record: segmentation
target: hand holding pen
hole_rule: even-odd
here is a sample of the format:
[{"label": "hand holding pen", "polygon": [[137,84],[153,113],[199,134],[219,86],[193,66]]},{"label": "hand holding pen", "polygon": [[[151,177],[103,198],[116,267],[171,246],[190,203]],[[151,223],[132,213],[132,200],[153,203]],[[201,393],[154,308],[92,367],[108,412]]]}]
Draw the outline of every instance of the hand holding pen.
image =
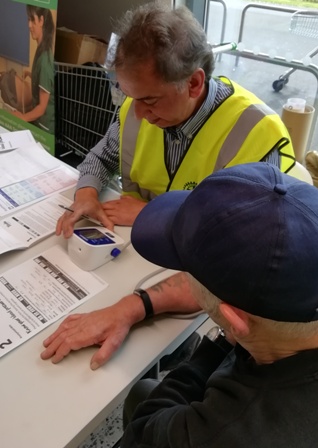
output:
[{"label": "hand holding pen", "polygon": [[[93,218],[88,215],[84,214],[80,215],[81,220],[82,219],[86,219],[99,226],[101,226],[105,227],[103,223]],[[74,210],[61,204],[59,204],[59,208],[60,207],[63,209],[73,213],[74,211]]]},{"label": "hand holding pen", "polygon": [[[86,186],[85,188],[77,190],[74,203],[70,205],[63,215],[59,219],[57,222],[56,231],[56,235],[62,235],[66,238],[72,237],[74,226],[78,220],[85,218],[98,225],[102,225],[110,230],[113,230],[114,224],[104,211],[98,197],[97,190]],[[65,209],[63,204],[63,208]]]}]

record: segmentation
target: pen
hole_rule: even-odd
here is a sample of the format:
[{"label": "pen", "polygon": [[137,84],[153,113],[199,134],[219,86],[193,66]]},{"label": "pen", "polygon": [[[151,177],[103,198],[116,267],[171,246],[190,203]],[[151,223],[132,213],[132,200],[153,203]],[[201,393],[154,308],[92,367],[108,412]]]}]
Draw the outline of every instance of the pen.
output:
[{"label": "pen", "polygon": [[[86,219],[96,224],[97,225],[105,227],[102,223],[87,215],[82,214],[81,217],[82,219]],[[68,207],[61,204],[59,204],[59,208],[60,207],[65,210],[72,212],[74,212],[74,210]]]}]

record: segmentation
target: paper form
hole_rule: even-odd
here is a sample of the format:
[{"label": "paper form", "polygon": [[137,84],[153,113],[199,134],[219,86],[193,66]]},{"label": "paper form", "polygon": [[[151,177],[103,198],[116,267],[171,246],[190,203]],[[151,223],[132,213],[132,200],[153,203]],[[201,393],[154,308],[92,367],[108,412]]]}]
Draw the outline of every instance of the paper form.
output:
[{"label": "paper form", "polygon": [[11,215],[0,221],[0,254],[10,251],[20,249],[25,249],[54,233],[57,221],[64,212],[59,205],[61,204],[68,207],[72,204],[72,200],[67,198],[62,195],[58,194],[35,204],[17,213]]},{"label": "paper form", "polygon": [[[62,165],[53,170],[44,172],[24,180],[0,188],[0,217],[6,216],[15,210],[39,201],[56,193],[70,188],[76,185],[78,177],[78,173],[66,166]],[[1,155],[0,157],[0,164],[1,162]]]},{"label": "paper form", "polygon": [[58,245],[5,272],[0,275],[0,358],[54,322],[94,296],[109,285],[94,273],[81,270],[70,260],[65,250]]},{"label": "paper form", "polygon": [[38,143],[30,145],[7,152],[0,153],[0,188],[23,180],[56,168],[61,165],[60,161],[51,155]]},{"label": "paper form", "polygon": [[33,137],[31,132],[28,130],[20,130],[22,131],[8,132],[4,133],[0,133],[0,152],[9,151],[21,147],[28,146],[32,144],[37,144]]}]

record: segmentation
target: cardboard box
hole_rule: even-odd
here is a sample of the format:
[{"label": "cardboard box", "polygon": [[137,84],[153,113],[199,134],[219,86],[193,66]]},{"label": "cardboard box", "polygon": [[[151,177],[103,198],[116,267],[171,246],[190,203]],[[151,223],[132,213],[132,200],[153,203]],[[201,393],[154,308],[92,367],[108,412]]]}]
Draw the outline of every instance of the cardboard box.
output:
[{"label": "cardboard box", "polygon": [[93,36],[90,36],[72,31],[58,28],[56,31],[55,58],[56,61],[61,62],[81,65],[87,62],[97,62],[104,65],[107,51],[107,43]]}]

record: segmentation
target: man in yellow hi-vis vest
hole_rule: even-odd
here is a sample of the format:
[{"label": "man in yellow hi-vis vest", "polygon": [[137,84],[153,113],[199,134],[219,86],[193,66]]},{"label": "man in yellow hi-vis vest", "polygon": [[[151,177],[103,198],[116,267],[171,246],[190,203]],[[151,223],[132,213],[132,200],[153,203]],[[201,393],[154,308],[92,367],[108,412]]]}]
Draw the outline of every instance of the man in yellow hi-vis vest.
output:
[{"label": "man in yellow hi-vis vest", "polygon": [[[224,167],[250,162],[266,161],[276,165],[286,172],[295,164],[295,158],[287,130],[278,115],[250,92],[224,77],[211,78],[214,65],[213,56],[204,31],[188,9],[183,7],[172,10],[155,1],[128,12],[120,23],[118,31],[119,37],[113,63],[121,89],[127,97],[120,110],[118,118],[110,128],[102,141],[93,148],[79,167],[80,175],[72,213],[66,212],[58,221],[57,234],[63,234],[67,238],[72,235],[74,225],[83,213],[101,221],[107,228],[113,228],[114,224],[131,225],[148,200],[169,190],[192,189],[209,174]],[[122,343],[132,325],[146,317],[163,312],[192,312],[198,310],[198,306],[192,296],[186,279],[182,272],[147,290],[128,295],[115,305],[93,313],[66,320],[52,336],[45,341],[46,350],[42,354],[43,359],[52,357],[53,362],[58,362],[73,349],[98,343],[102,346],[93,357],[91,365],[93,369],[104,363]],[[101,204],[98,199],[99,192],[117,172],[122,175],[123,193],[121,199]]]}]

